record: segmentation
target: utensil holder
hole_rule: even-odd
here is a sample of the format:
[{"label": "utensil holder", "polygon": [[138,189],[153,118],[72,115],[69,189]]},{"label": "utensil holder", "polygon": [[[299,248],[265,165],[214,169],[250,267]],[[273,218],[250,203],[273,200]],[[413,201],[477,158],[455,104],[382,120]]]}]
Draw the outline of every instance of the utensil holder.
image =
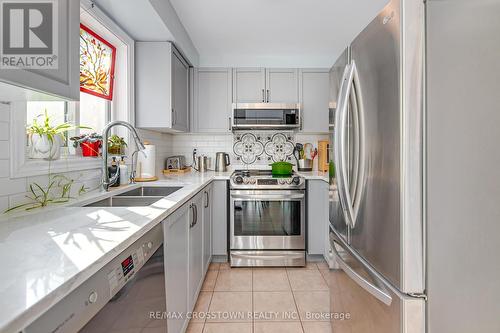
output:
[{"label": "utensil holder", "polygon": [[309,159],[300,159],[298,162],[298,171],[312,171],[313,167],[313,160]]}]

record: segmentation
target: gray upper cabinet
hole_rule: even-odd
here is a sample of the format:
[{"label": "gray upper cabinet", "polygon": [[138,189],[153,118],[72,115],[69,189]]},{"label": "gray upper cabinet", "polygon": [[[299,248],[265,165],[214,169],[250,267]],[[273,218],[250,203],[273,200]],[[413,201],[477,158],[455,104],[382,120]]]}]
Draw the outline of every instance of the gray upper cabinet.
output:
[{"label": "gray upper cabinet", "polygon": [[267,103],[271,102],[280,103],[298,103],[298,69],[279,68],[275,69],[253,68],[238,68],[233,70],[233,102],[240,103]]},{"label": "gray upper cabinet", "polygon": [[265,95],[266,73],[265,68],[237,68],[233,70],[233,101],[239,103],[256,103],[265,102]]},{"label": "gray upper cabinet", "polygon": [[223,133],[230,132],[230,125],[232,94],[232,70],[229,68],[195,68],[193,78],[193,103],[192,130],[195,132],[214,132]]},{"label": "gray upper cabinet", "polygon": [[79,100],[79,42],[80,2],[76,0],[60,0],[52,3],[57,7],[57,17],[58,27],[56,34],[58,48],[57,57],[58,65],[56,69],[0,69],[0,81],[14,86],[13,89],[4,89],[0,94],[1,98],[7,100],[12,96],[12,100],[17,99],[21,96],[29,96],[23,91],[33,91],[54,96],[54,97],[69,100]]},{"label": "gray upper cabinet", "polygon": [[172,112],[173,116],[172,127],[176,130],[186,132],[189,130],[189,87],[189,65],[175,49],[172,53]]},{"label": "gray upper cabinet", "polygon": [[270,103],[297,103],[299,90],[298,85],[298,69],[292,69],[280,68],[278,69],[266,69],[266,101]]},{"label": "gray upper cabinet", "polygon": [[135,86],[136,94],[136,127],[166,132],[187,132],[189,128],[189,64],[170,42],[137,42],[135,48],[135,76],[136,82]]},{"label": "gray upper cabinet", "polygon": [[300,82],[299,87],[301,108],[303,123],[302,132],[323,133],[329,132],[329,103],[330,99],[329,86],[329,69],[302,69],[300,72]]}]

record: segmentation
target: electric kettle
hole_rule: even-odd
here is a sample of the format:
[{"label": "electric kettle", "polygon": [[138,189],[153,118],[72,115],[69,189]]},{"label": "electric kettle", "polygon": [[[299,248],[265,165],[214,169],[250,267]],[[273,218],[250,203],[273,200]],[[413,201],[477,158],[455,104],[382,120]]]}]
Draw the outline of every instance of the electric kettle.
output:
[{"label": "electric kettle", "polygon": [[227,171],[227,166],[230,165],[230,161],[229,154],[222,152],[217,152],[216,154],[216,158],[215,171],[218,172],[223,172]]}]

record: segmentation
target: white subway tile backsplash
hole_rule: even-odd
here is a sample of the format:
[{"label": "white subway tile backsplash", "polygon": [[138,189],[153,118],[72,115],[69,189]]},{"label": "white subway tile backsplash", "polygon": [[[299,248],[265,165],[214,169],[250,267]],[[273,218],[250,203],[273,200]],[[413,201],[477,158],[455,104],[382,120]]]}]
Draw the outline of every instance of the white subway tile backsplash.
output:
[{"label": "white subway tile backsplash", "polygon": [[0,214],[2,214],[4,212],[9,208],[9,200],[8,196],[4,196],[0,197]]},{"label": "white subway tile backsplash", "polygon": [[8,140],[9,138],[9,123],[5,122],[0,122],[0,140]]},{"label": "white subway tile backsplash", "polygon": [[22,193],[26,191],[26,179],[24,178],[13,179],[5,178],[0,178],[0,196],[14,194],[18,193]]},{"label": "white subway tile backsplash", "polygon": [[10,168],[9,167],[9,160],[0,160],[0,178],[4,177],[8,177],[9,175]]},{"label": "white subway tile backsplash", "polygon": [[9,159],[9,142],[7,141],[0,141],[0,159]]},{"label": "white subway tile backsplash", "polygon": [[10,107],[8,104],[0,103],[0,121],[5,122],[9,122],[10,118]]}]

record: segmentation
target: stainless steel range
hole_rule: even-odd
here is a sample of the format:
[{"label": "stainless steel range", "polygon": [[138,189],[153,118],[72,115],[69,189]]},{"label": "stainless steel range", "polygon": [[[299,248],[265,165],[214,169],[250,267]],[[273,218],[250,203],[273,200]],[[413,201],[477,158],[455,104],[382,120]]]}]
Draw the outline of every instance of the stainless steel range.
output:
[{"label": "stainless steel range", "polygon": [[231,266],[305,266],[305,179],[296,174],[284,177],[276,177],[272,175],[270,170],[236,170],[230,178],[230,260]]}]

